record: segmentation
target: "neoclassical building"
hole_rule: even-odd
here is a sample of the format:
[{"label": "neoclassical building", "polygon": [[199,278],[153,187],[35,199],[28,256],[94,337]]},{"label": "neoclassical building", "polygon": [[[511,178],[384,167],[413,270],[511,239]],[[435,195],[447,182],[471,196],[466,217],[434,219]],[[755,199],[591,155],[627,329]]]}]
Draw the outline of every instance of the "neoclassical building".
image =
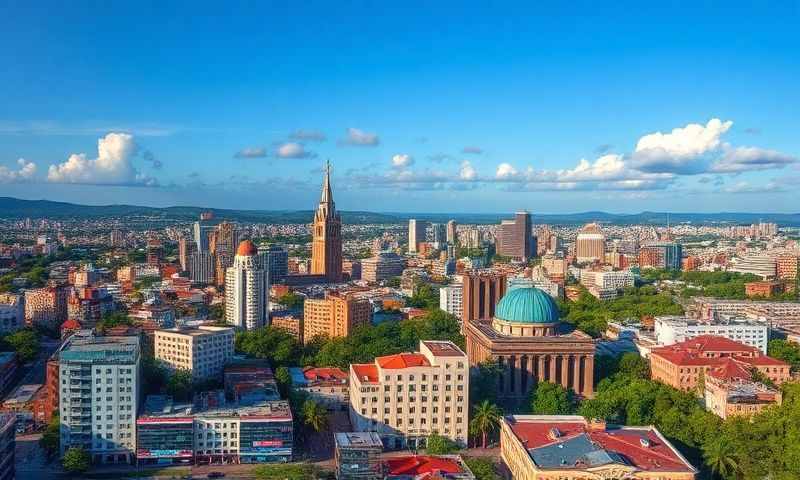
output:
[{"label": "neoclassical building", "polygon": [[518,403],[526,400],[532,387],[538,382],[546,381],[559,384],[585,397],[591,397],[593,393],[593,369],[595,346],[592,337],[561,322],[557,306],[551,297],[541,289],[530,287],[511,290],[498,302],[492,322],[465,322],[467,354],[472,367],[487,361],[497,361],[502,368],[498,386],[499,399],[507,403]]}]

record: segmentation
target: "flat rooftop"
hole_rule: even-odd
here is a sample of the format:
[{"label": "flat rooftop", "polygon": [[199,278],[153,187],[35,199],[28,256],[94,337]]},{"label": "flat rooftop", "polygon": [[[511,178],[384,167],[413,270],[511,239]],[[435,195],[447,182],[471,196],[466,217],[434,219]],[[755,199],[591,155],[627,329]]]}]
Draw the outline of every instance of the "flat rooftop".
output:
[{"label": "flat rooftop", "polygon": [[382,449],[383,445],[380,436],[375,432],[338,432],[334,434],[336,446],[342,448],[378,448]]}]

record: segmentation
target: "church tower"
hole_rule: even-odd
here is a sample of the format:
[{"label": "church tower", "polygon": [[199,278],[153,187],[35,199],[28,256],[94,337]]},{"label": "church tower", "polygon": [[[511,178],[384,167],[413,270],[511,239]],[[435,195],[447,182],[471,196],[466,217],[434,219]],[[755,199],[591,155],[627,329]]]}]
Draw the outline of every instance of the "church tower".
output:
[{"label": "church tower", "polygon": [[342,278],[342,254],[341,221],[339,213],[335,209],[330,183],[330,161],[326,162],[325,174],[320,202],[314,217],[313,230],[313,240],[311,274],[316,275],[324,275],[329,282],[339,282]]}]

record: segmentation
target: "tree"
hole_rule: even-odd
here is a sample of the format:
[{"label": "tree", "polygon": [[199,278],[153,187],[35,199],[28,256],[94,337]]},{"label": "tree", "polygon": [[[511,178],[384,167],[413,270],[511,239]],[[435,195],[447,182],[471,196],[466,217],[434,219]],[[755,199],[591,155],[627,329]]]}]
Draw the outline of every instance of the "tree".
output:
[{"label": "tree", "polygon": [[500,366],[496,361],[490,360],[478,364],[477,369],[474,369],[473,373],[470,379],[470,399],[477,404],[482,403],[484,400],[493,403],[497,401],[497,390],[498,380],[502,370]]},{"label": "tree", "polygon": [[60,421],[58,415],[54,415],[48,425],[39,442],[40,445],[46,453],[48,457],[52,457],[59,451],[60,445]]},{"label": "tree", "polygon": [[448,438],[437,434],[432,434],[427,437],[426,446],[426,453],[433,455],[445,455],[452,454],[460,450],[459,445],[455,442]]},{"label": "tree", "polygon": [[490,457],[468,457],[463,459],[477,480],[500,480],[500,476],[496,472],[494,463]]},{"label": "tree", "polygon": [[534,387],[531,392],[531,410],[534,414],[545,415],[568,415],[574,413],[575,409],[574,401],[571,392],[560,385],[548,382],[541,382]]},{"label": "tree", "polygon": [[727,478],[738,472],[739,468],[735,455],[735,451],[734,447],[726,437],[721,437],[708,444],[703,448],[703,455],[706,463],[716,475],[722,478]]},{"label": "tree", "polygon": [[3,350],[3,344],[7,345],[7,349],[15,351],[23,363],[34,360],[38,356],[39,350],[39,336],[34,330],[26,328],[10,334],[2,338],[2,342],[0,342],[0,350]]},{"label": "tree", "polygon": [[146,395],[157,394],[162,392],[167,382],[167,372],[160,362],[150,355],[143,355],[141,358],[143,389]]},{"label": "tree", "polygon": [[785,361],[791,365],[791,370],[794,372],[800,371],[800,347],[793,343],[786,340],[778,339],[770,341],[768,345],[768,355],[772,357]]},{"label": "tree", "polygon": [[96,329],[100,332],[105,332],[106,329],[122,325],[133,325],[132,321],[126,312],[115,311],[113,312],[106,313],[96,325]]},{"label": "tree", "polygon": [[211,305],[208,310],[208,315],[209,319],[220,320],[224,321],[225,313],[225,307],[224,303],[216,303],[218,304]]},{"label": "tree", "polygon": [[305,301],[305,297],[294,292],[289,292],[284,295],[278,298],[278,303],[285,306],[290,309],[302,309]]},{"label": "tree", "polygon": [[89,453],[79,447],[71,447],[66,451],[62,460],[62,467],[68,472],[74,474],[84,473],[89,469],[91,464]]},{"label": "tree", "polygon": [[183,369],[178,369],[171,374],[167,380],[166,385],[166,393],[171,396],[177,401],[187,401],[191,399],[193,388],[193,376],[191,370]]},{"label": "tree", "polygon": [[647,361],[637,353],[633,352],[626,352],[621,357],[618,366],[618,370],[621,374],[629,376],[633,378],[639,378],[646,379],[650,377],[650,367]]},{"label": "tree", "polygon": [[301,355],[301,349],[296,339],[287,331],[276,327],[269,326],[254,330],[237,332],[235,342],[236,350],[251,357],[269,360],[273,367],[284,365],[294,365]]},{"label": "tree", "polygon": [[474,408],[472,419],[469,424],[470,433],[475,436],[480,435],[482,440],[482,448],[486,448],[488,435],[498,429],[501,416],[503,411],[496,405],[485,400]]},{"label": "tree", "polygon": [[327,409],[322,405],[313,400],[308,399],[303,404],[302,412],[304,424],[311,427],[314,431],[319,432],[325,429],[328,424],[328,416]]},{"label": "tree", "polygon": [[285,398],[288,394],[292,384],[291,380],[291,376],[288,367],[284,366],[279,366],[275,371],[275,379],[281,394]]}]

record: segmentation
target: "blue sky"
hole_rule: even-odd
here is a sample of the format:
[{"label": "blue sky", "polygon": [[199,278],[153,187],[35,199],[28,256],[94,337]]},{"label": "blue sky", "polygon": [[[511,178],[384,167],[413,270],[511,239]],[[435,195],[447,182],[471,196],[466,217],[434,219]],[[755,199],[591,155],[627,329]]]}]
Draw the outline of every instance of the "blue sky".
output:
[{"label": "blue sky", "polygon": [[319,195],[320,166],[329,157],[334,165],[334,193],[340,209],[419,212],[503,212],[523,208],[542,213],[586,211],[798,211],[800,70],[799,4],[774,2],[763,8],[755,2],[674,2],[644,7],[638,3],[573,3],[563,5],[445,3],[309,2],[143,5],[119,2],[58,2],[29,5],[7,5],[0,24],[0,195],[100,204],[119,203],[271,209],[312,209]]}]

